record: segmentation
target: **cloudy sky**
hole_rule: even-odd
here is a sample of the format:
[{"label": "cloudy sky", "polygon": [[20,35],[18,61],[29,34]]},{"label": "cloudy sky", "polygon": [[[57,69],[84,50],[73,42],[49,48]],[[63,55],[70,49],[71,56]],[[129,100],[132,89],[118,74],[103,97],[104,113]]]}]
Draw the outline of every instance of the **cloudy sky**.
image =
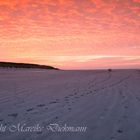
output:
[{"label": "cloudy sky", "polygon": [[140,68],[140,0],[0,0],[0,61],[26,62],[44,64],[66,69],[82,69],[105,68]]}]

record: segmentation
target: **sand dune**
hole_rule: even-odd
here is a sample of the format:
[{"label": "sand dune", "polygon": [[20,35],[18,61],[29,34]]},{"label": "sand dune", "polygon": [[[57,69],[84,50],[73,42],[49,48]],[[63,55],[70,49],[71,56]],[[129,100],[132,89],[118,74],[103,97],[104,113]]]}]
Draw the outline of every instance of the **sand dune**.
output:
[{"label": "sand dune", "polygon": [[[116,70],[109,72],[105,70],[87,71],[67,71],[31,70],[0,70],[0,139],[5,140],[76,140],[140,140],[140,85],[139,87],[140,79],[140,71],[136,70]],[[26,126],[34,126],[39,125],[42,130],[35,130],[32,132],[25,132],[21,131],[21,127],[23,125],[25,130]],[[79,129],[79,130],[75,128],[84,128],[83,131]],[[74,129],[68,129],[70,127]]]}]

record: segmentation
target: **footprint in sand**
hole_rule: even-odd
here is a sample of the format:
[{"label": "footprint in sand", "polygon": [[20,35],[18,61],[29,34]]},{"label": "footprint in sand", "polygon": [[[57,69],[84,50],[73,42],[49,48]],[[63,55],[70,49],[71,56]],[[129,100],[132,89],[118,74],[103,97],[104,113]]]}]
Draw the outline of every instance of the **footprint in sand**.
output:
[{"label": "footprint in sand", "polygon": [[69,96],[70,97],[75,95],[71,94],[67,96]]},{"label": "footprint in sand", "polygon": [[124,106],[125,109],[128,109],[128,106]]},{"label": "footprint in sand", "polygon": [[87,94],[92,94],[92,91],[90,91],[85,94],[89,95]]},{"label": "footprint in sand", "polygon": [[[119,128],[116,132],[120,134],[124,133],[122,132],[124,131],[120,129]],[[116,139],[115,136],[116,138],[115,134],[114,136],[111,136],[110,139],[112,140]]]},{"label": "footprint in sand", "polygon": [[76,96],[75,99],[78,99],[80,97]]},{"label": "footprint in sand", "polygon": [[46,105],[44,104],[38,104],[37,107],[44,107]]},{"label": "footprint in sand", "polygon": [[76,91],[74,94],[75,95],[77,95]]},{"label": "footprint in sand", "polygon": [[61,101],[59,100],[61,99],[56,99],[57,102]]},{"label": "footprint in sand", "polygon": [[0,119],[0,122],[3,122],[3,119]]},{"label": "footprint in sand", "polygon": [[32,108],[30,108],[25,111],[29,112],[35,110]]},{"label": "footprint in sand", "polygon": [[116,131],[119,133],[123,133],[123,130],[120,129]]},{"label": "footprint in sand", "polygon": [[44,132],[40,131],[35,134],[40,135]]},{"label": "footprint in sand", "polygon": [[17,118],[18,114],[19,113],[11,113],[13,114],[8,114],[9,117]]},{"label": "footprint in sand", "polygon": [[56,104],[60,102],[55,101],[51,101],[53,102],[49,102],[49,104]]},{"label": "footprint in sand", "polygon": [[67,96],[63,98],[67,99],[70,97]]},{"label": "footprint in sand", "polygon": [[69,112],[71,109],[72,108],[68,108]]}]

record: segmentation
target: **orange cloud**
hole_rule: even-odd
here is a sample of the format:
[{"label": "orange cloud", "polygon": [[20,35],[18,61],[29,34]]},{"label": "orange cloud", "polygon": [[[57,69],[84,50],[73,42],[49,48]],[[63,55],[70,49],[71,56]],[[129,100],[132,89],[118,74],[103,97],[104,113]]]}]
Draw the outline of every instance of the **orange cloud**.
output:
[{"label": "orange cloud", "polygon": [[[69,57],[65,57],[66,61],[71,60],[74,60],[72,66],[68,66],[74,68],[78,64],[80,68],[88,64],[88,67],[94,65],[95,61],[87,62],[87,57],[98,55],[99,56],[106,55],[104,56],[122,56],[117,59],[117,63],[124,63],[124,68],[125,66],[126,60],[122,59],[123,56],[133,56],[134,58],[140,55],[140,19],[140,4],[139,0],[127,0],[123,1],[111,0],[21,0],[23,1],[15,0],[0,0],[0,59],[7,61],[23,61],[45,64],[49,64],[61,65],[65,68],[68,67],[66,63],[58,61],[59,64],[57,62],[58,57],[71,56],[71,59]],[[131,65],[131,67],[134,62],[136,67],[139,67],[139,61],[132,61],[128,60],[127,66]],[[81,62],[77,62],[73,57],[78,58],[76,57],[83,56]],[[96,67],[104,67],[103,63],[97,63]],[[106,63],[111,61],[109,59],[103,58]],[[96,61],[98,62],[103,61],[102,59]],[[113,58],[114,62],[116,62],[114,57]],[[51,57],[53,59],[47,59]],[[113,60],[112,63],[113,66]]]}]

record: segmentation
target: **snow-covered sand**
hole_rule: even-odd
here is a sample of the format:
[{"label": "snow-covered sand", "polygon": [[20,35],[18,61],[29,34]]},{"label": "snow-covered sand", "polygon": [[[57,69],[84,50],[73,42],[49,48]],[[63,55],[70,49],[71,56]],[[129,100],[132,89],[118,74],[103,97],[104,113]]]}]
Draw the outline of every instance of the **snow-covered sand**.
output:
[{"label": "snow-covered sand", "polygon": [[[25,70],[23,69],[19,70],[11,69],[7,70],[1,69],[0,72],[0,140],[140,140],[140,70],[113,70],[111,73],[106,70],[86,71],[67,71],[45,70]],[[27,131],[27,127],[34,128],[33,132],[23,132]],[[85,131],[78,131],[78,128],[84,128]]]}]

